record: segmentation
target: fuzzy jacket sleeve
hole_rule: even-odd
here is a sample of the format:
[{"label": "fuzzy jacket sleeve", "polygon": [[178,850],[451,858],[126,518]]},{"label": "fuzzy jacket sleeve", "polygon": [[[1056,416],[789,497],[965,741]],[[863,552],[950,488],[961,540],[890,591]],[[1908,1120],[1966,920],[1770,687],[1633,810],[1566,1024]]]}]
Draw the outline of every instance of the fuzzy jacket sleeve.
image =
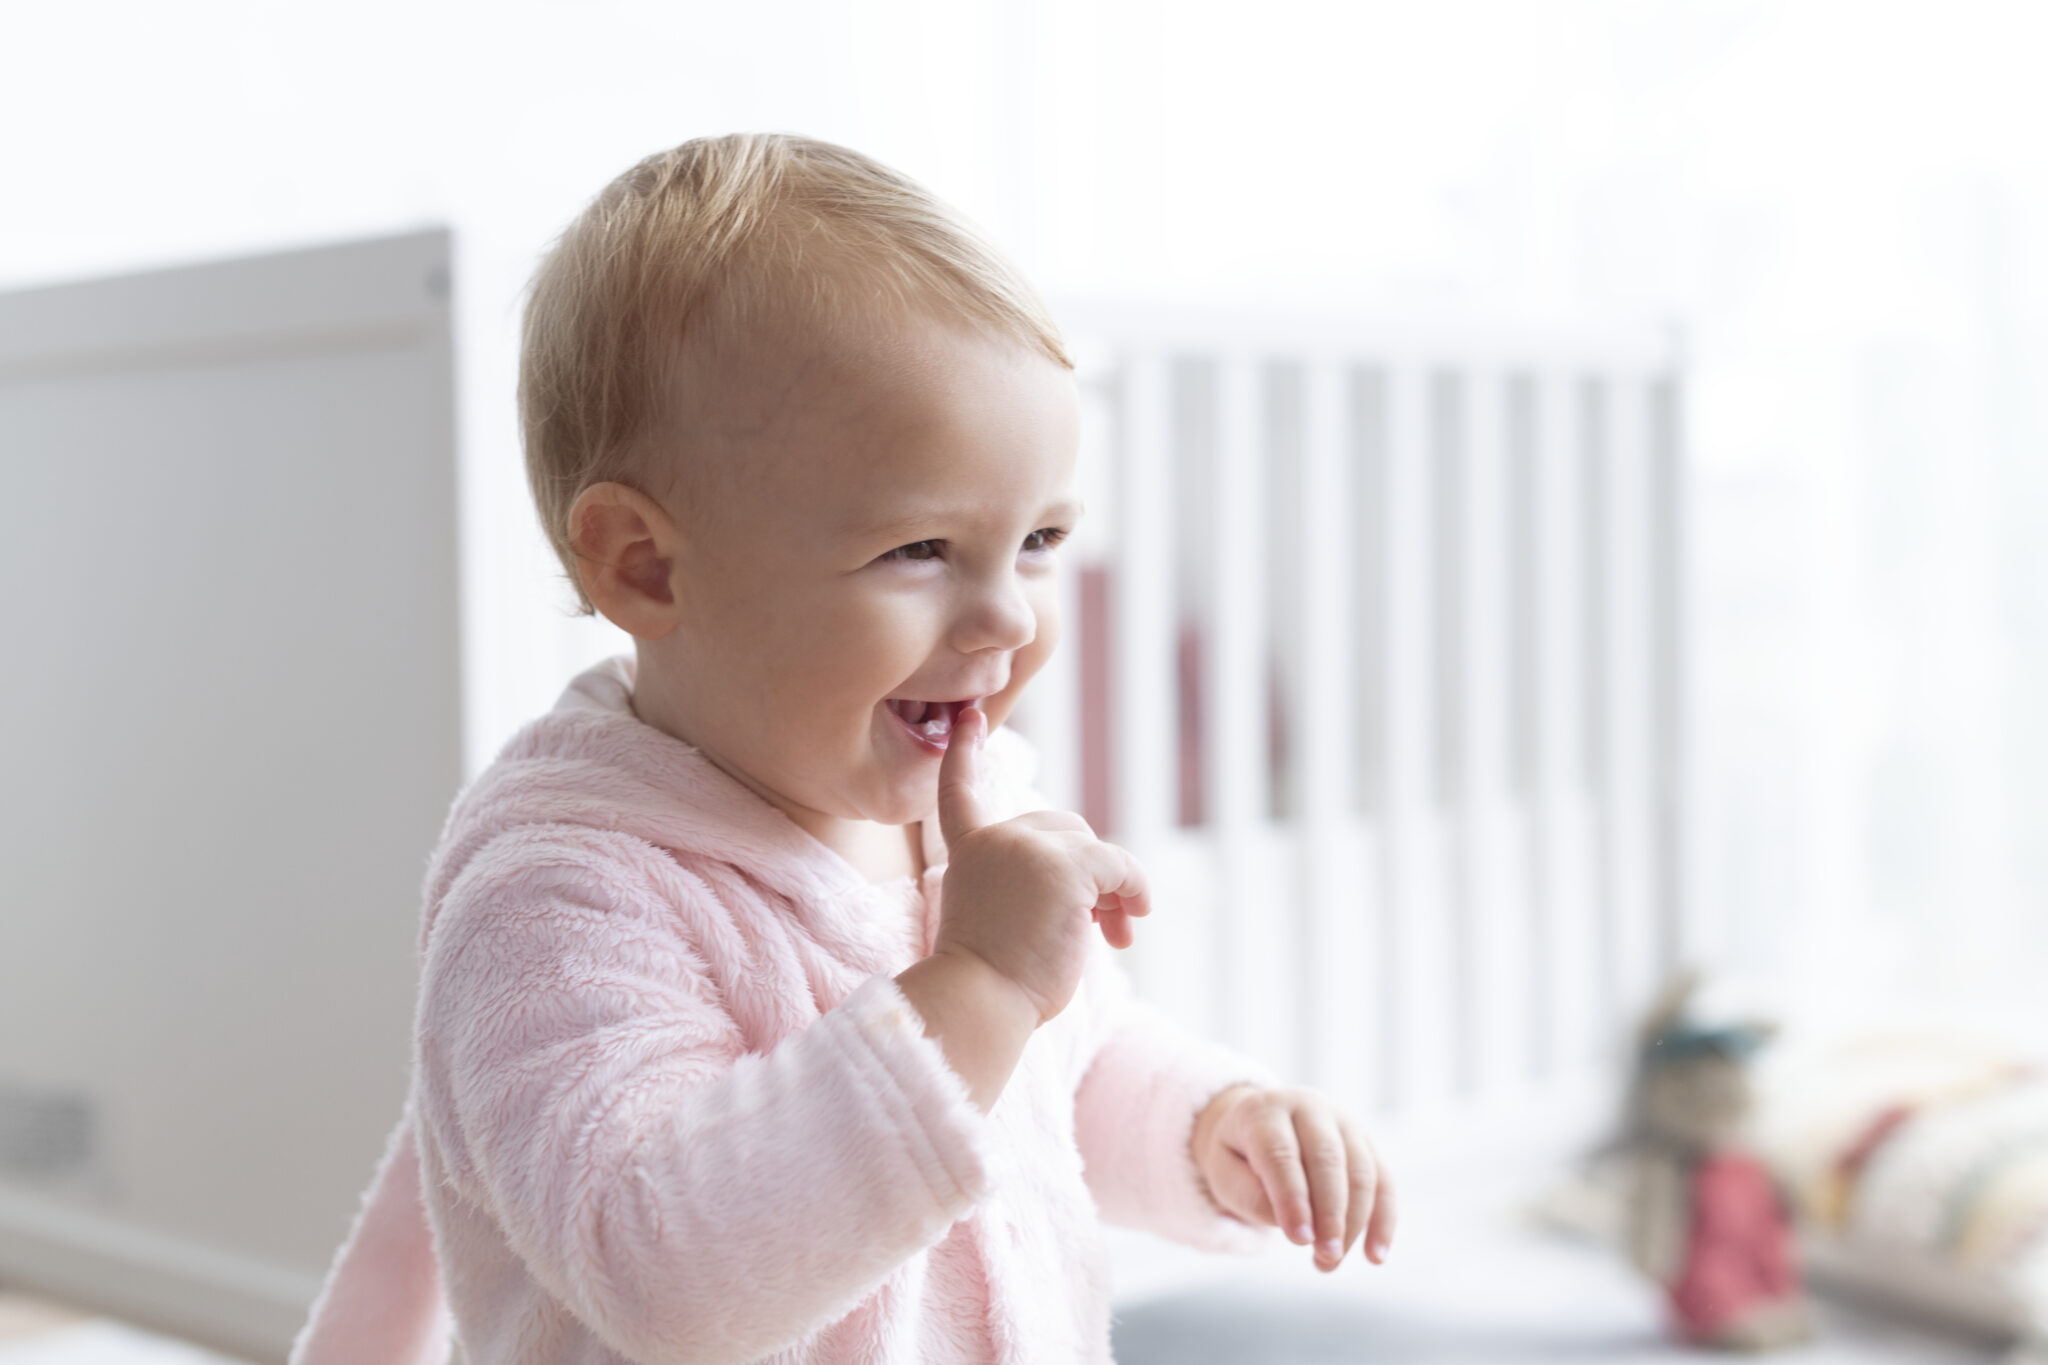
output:
[{"label": "fuzzy jacket sleeve", "polygon": [[358,1213],[288,1358],[292,1365],[348,1365],[369,1360],[395,1365],[443,1365],[448,1360],[453,1327],[444,1301],[441,1277],[422,1201],[411,1097],[393,1130]]},{"label": "fuzzy jacket sleeve", "polygon": [[463,1154],[463,1195],[482,1201],[534,1278],[617,1352],[635,1361],[747,1362],[793,1343],[851,1310],[906,1259],[935,1242],[986,1193],[983,1117],[891,978],[877,975],[767,1053],[745,1052],[728,1003],[678,924],[702,885],[670,864],[667,883],[627,837],[593,830],[527,831],[452,888],[424,966],[421,1026],[422,1064],[447,1087],[443,1123]]},{"label": "fuzzy jacket sleeve", "polygon": [[1136,999],[1123,969],[1103,950],[1096,953],[1086,985],[1097,1044],[1075,1094],[1076,1137],[1089,1187],[1105,1221],[1150,1232],[1203,1250],[1251,1252],[1265,1247],[1271,1235],[1222,1212],[1210,1197],[1189,1145],[1195,1120],[1208,1101],[1233,1083],[1248,1081],[1269,1086],[1278,1083],[1268,1070],[1229,1050],[1188,1035],[1152,1005]]}]

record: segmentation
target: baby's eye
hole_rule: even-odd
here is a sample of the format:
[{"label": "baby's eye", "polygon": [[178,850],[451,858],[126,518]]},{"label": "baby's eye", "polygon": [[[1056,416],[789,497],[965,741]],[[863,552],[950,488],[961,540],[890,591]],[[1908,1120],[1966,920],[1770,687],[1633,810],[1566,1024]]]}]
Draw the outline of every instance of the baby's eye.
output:
[{"label": "baby's eye", "polygon": [[895,548],[883,556],[884,559],[894,559],[915,562],[923,562],[937,557],[938,549],[942,542],[935,540],[926,540]]},{"label": "baby's eye", "polygon": [[1027,536],[1024,548],[1025,552],[1048,551],[1059,544],[1067,537],[1068,533],[1064,528],[1040,528]]}]

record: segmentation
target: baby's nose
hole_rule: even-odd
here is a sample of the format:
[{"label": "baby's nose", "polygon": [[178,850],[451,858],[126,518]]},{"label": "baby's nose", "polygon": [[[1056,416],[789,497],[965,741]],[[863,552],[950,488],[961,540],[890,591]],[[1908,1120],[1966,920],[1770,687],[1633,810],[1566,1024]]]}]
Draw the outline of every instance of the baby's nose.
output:
[{"label": "baby's nose", "polygon": [[1035,639],[1038,631],[1037,614],[1014,575],[1005,575],[993,582],[985,583],[968,601],[956,631],[956,647],[966,652],[996,648],[1017,650]]}]

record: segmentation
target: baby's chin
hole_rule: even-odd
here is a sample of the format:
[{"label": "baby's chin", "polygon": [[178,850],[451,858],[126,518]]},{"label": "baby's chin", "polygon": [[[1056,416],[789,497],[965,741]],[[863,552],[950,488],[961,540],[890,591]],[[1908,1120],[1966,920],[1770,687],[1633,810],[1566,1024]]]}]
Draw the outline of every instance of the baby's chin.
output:
[{"label": "baby's chin", "polygon": [[936,810],[936,783],[933,779],[928,790],[919,791],[905,787],[842,791],[839,801],[822,801],[818,809],[842,819],[865,821],[873,824],[899,826],[917,823],[931,816]]},{"label": "baby's chin", "polygon": [[916,824],[932,817],[936,811],[936,791],[920,799],[908,798],[886,802],[879,812],[868,817],[876,823],[897,826]]}]

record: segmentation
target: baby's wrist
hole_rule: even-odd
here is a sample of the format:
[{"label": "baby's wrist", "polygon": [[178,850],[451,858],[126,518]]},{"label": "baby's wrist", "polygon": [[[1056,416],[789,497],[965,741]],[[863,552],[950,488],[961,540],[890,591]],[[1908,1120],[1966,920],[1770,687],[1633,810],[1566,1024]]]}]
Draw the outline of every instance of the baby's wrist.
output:
[{"label": "baby's wrist", "polygon": [[966,1084],[971,1098],[985,1114],[991,1109],[1040,1019],[1038,1008],[1024,992],[976,954],[964,951],[936,951],[895,977],[899,988],[924,1021],[926,1035],[938,1041],[948,1063]]},{"label": "baby's wrist", "polygon": [[1034,1032],[1047,1018],[1042,1005],[1020,984],[973,950],[952,945],[937,947],[925,962],[954,976],[962,992],[970,992],[988,1005],[1005,1020],[1027,1025]]},{"label": "baby's wrist", "polygon": [[1232,1106],[1246,1094],[1259,1089],[1253,1082],[1238,1082],[1227,1086],[1210,1098],[1198,1114],[1190,1134],[1190,1149],[1198,1164],[1204,1159],[1216,1126]]}]

